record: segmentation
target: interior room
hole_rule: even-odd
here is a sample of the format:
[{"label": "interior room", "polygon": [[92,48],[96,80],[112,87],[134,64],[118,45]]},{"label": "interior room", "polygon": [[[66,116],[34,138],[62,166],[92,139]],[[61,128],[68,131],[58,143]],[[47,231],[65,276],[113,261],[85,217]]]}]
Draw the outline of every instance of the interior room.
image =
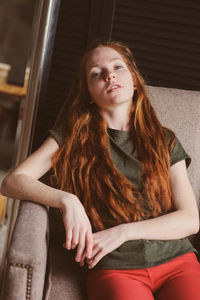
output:
[{"label": "interior room", "polygon": [[[187,152],[193,154],[191,167],[187,170],[199,207],[200,195],[200,163],[198,138],[200,133],[200,50],[200,5],[198,1],[194,1],[122,0],[87,0],[83,1],[73,0],[2,0],[0,6],[0,184],[8,172],[12,170],[29,155],[35,151],[49,136],[49,130],[53,127],[63,105],[67,111],[71,104],[65,101],[72,85],[80,57],[92,42],[97,39],[121,41],[127,44],[133,52],[136,62],[143,77],[153,104],[158,108],[158,114],[165,126],[177,131],[177,135]],[[41,300],[86,299],[82,284],[85,273],[72,263],[70,253],[62,260],[64,253],[60,242],[65,234],[60,216],[56,210],[29,201],[22,201],[0,195],[0,300],[24,299]],[[200,250],[199,233],[191,237],[194,247]],[[44,183],[47,178],[41,178]]]}]

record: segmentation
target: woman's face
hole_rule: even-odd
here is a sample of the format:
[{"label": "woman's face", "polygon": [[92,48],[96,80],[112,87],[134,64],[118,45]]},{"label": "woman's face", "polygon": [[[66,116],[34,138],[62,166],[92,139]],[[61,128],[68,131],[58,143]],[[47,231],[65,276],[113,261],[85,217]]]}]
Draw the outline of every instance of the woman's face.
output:
[{"label": "woman's face", "polygon": [[127,66],[121,55],[115,50],[111,48],[107,47],[98,47],[92,51],[87,60],[86,67],[86,72],[88,88],[91,98],[99,107],[101,109],[112,109],[117,106],[132,103],[132,100],[134,92],[134,84],[132,75]]}]

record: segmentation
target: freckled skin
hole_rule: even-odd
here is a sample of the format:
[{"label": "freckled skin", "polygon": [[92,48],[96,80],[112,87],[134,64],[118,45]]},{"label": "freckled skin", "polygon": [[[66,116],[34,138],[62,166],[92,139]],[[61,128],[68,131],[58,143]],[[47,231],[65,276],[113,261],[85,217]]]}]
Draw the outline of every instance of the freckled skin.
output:
[{"label": "freckled skin", "polygon": [[[86,69],[88,88],[92,99],[100,108],[105,109],[109,109],[115,106],[124,105],[126,102],[126,105],[131,103],[134,92],[134,84],[132,75],[122,57],[117,51],[111,48],[107,47],[100,47],[93,50],[90,55],[87,62]],[[116,83],[118,86],[115,90],[110,90],[111,86],[115,85]]]}]

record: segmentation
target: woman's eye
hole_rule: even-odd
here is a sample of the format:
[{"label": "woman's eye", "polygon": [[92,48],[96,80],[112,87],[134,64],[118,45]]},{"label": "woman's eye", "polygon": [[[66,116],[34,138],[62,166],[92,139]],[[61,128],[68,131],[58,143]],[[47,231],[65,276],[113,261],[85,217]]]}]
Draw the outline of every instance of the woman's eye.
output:
[{"label": "woman's eye", "polygon": [[116,65],[115,68],[117,70],[123,68],[123,66],[121,65]]},{"label": "woman's eye", "polygon": [[99,77],[100,76],[100,72],[94,72],[91,74],[91,78],[94,79]]}]

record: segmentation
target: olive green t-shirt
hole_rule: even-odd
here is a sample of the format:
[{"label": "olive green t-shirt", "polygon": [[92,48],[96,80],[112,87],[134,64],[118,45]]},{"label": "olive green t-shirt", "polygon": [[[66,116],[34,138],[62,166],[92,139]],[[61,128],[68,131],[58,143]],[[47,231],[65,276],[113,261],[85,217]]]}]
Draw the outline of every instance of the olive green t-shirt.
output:
[{"label": "olive green t-shirt", "polygon": [[[150,267],[155,266],[192,251],[196,252],[189,240],[185,237],[184,239],[170,240],[149,240],[143,239],[127,241],[118,248],[105,256],[101,259],[94,269],[130,269]],[[140,190],[142,190],[143,184],[140,179],[141,163],[138,158],[136,148],[129,132],[108,128],[108,132],[110,140],[111,154],[113,162],[119,171],[125,176]],[[173,149],[170,154],[170,162],[171,166],[176,163],[182,160],[185,160],[187,168],[190,165],[191,159],[189,155],[184,150],[179,140],[175,137],[175,144]],[[63,138],[63,134],[57,127],[49,131],[52,137],[61,145]],[[169,142],[171,135],[169,131],[164,130]]]}]

